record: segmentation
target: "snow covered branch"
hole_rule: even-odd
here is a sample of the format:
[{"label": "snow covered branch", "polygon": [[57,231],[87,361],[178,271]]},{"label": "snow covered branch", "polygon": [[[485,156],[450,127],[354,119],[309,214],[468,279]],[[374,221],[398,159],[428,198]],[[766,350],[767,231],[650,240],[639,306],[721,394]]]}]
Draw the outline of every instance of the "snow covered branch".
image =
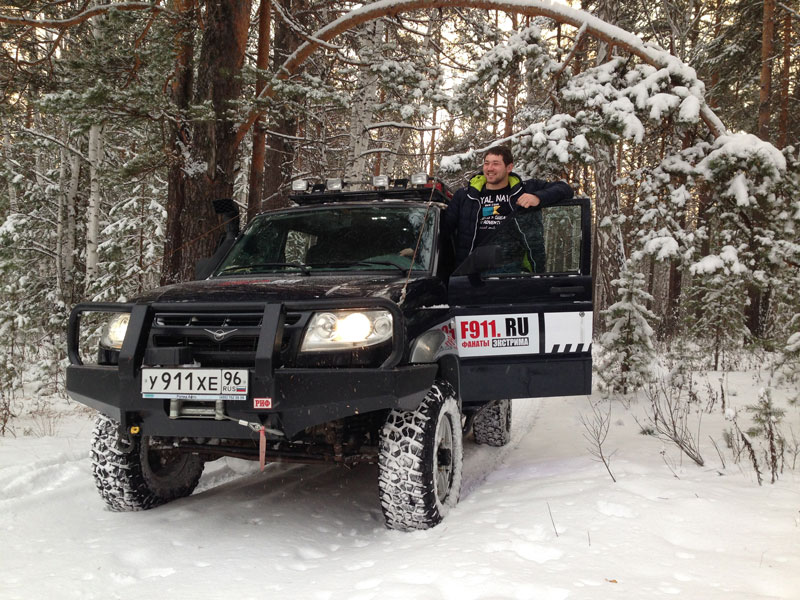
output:
[{"label": "snow covered branch", "polygon": [[411,124],[392,121],[388,121],[386,122],[374,123],[367,126],[364,128],[367,130],[392,127],[402,129],[412,129],[416,131],[438,131],[442,129],[437,126],[418,126]]},{"label": "snow covered branch", "polygon": [[50,141],[76,155],[82,158],[84,161],[89,162],[89,158],[78,149],[63,142],[54,137],[44,133],[23,127],[21,131],[35,137],[38,137]]},{"label": "snow covered branch", "polygon": [[35,17],[15,16],[0,14],[0,23],[5,23],[10,25],[25,26],[48,29],[65,29],[84,22],[94,17],[104,14],[110,10],[128,11],[149,10],[155,13],[172,13],[165,8],[155,4],[139,2],[131,2],[129,3],[117,3],[98,5],[65,19],[40,19]]},{"label": "snow covered branch", "polygon": [[288,15],[279,2],[272,0],[271,3],[272,8],[278,13],[283,21],[294,31],[301,37],[309,41],[317,43],[321,46],[328,49],[340,51],[343,47],[336,45],[327,43],[327,42],[310,35],[295,21]]},{"label": "snow covered branch", "polygon": [[[665,50],[647,44],[636,35],[611,24],[586,12],[566,6],[554,4],[547,0],[379,0],[348,12],[319,30],[290,56],[279,69],[279,79],[289,79],[316,49],[338,35],[369,21],[410,11],[459,6],[469,8],[499,10],[534,17],[542,16],[586,31],[598,39],[626,50],[648,64],[660,69],[666,69],[684,81],[698,82],[698,89],[704,89],[693,69]],[[696,99],[700,116],[716,138],[727,133],[727,128],[706,103],[701,93]],[[237,130],[237,142],[241,142],[264,109],[254,108]],[[275,92],[273,86],[267,86],[255,101],[273,97]]]}]

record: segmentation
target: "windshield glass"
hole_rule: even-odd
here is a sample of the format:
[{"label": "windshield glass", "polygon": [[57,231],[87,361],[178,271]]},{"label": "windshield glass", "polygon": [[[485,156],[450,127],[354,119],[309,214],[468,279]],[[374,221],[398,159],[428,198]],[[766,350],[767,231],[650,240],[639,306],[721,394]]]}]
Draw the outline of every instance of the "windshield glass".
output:
[{"label": "windshield glass", "polygon": [[215,275],[294,271],[307,273],[316,270],[390,270],[406,273],[409,268],[426,270],[430,268],[434,238],[434,211],[429,212],[416,258],[412,268],[412,259],[426,212],[424,207],[385,204],[373,206],[348,206],[318,207],[309,210],[260,215],[251,223],[218,269]]}]

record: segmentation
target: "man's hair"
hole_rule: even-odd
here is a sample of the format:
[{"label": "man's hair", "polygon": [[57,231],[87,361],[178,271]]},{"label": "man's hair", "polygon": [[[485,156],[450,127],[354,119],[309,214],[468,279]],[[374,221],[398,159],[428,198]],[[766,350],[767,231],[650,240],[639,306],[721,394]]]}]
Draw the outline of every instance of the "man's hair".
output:
[{"label": "man's hair", "polygon": [[483,156],[484,161],[488,155],[498,155],[502,157],[503,161],[506,166],[514,162],[513,157],[511,150],[507,147],[498,145],[499,146],[494,146],[488,149]]}]

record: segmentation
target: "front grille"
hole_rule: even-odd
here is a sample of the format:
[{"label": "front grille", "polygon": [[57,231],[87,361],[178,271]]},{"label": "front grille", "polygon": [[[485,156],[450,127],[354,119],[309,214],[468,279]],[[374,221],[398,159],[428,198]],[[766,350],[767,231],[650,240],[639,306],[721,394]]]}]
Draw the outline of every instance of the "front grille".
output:
[{"label": "front grille", "polygon": [[[149,346],[153,348],[176,348],[187,347],[191,349],[193,360],[204,366],[230,366],[253,367],[264,313],[256,312],[212,313],[200,312],[161,312],[154,315],[149,336]],[[303,314],[294,312],[286,314],[281,350],[281,355],[285,357],[292,345],[292,341],[304,324]]]},{"label": "front grille", "polygon": [[208,314],[184,313],[159,313],[154,316],[153,325],[163,327],[185,327],[218,328],[260,327],[262,322],[263,314],[259,313]]}]

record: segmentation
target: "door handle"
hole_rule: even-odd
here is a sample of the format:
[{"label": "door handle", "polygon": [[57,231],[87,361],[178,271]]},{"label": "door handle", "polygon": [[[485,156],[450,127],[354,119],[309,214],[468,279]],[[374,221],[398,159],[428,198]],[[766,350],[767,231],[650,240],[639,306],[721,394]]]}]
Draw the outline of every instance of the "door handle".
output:
[{"label": "door handle", "polygon": [[584,292],[584,286],[555,286],[550,288],[549,292],[553,295],[573,295]]}]

